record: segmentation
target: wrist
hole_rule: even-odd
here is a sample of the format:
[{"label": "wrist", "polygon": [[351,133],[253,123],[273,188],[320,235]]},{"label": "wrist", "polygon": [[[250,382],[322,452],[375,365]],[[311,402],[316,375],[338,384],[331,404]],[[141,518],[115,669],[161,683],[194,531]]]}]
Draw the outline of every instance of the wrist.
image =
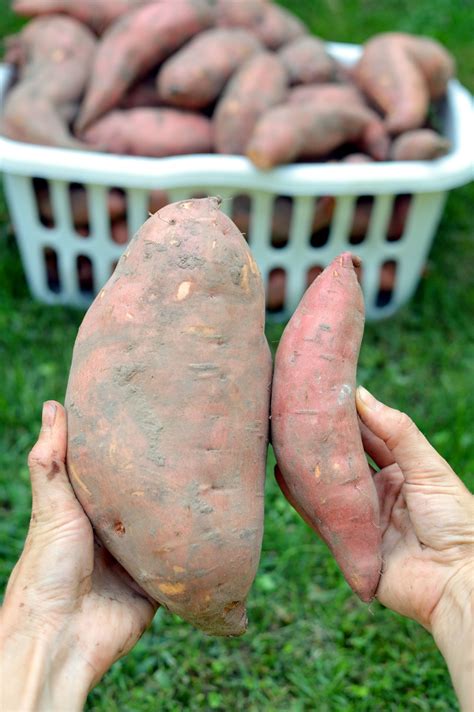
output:
[{"label": "wrist", "polygon": [[39,634],[26,624],[15,627],[0,616],[0,677],[3,681],[0,696],[0,708],[8,712],[35,712],[40,711],[57,712],[82,710],[88,693],[92,686],[93,672],[90,666],[79,658],[73,643],[66,631],[49,631]]},{"label": "wrist", "polygon": [[448,582],[441,598],[432,615],[431,626],[434,639],[447,664],[462,710],[467,710],[474,700],[474,649],[473,645],[474,625],[474,593],[473,582],[474,578],[472,564],[467,564],[458,571]]}]

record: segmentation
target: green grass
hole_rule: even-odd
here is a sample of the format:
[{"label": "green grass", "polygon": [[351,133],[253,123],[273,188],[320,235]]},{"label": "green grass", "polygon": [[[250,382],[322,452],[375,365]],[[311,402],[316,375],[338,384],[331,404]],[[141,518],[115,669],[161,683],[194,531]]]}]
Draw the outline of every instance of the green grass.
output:
[{"label": "green grass", "polygon": [[[430,636],[421,627],[382,608],[377,602],[367,608],[352,596],[327,550],[290,509],[274,484],[270,457],[267,482],[266,527],[260,570],[249,600],[250,629],[238,640],[209,639],[173,616],[158,614],[151,628],[128,657],[116,664],[89,698],[88,709],[99,712],[177,710],[307,711],[444,710],[457,709],[445,665]],[[366,326],[358,379],[385,401],[407,410],[470,487],[474,486],[473,398],[474,366],[473,287],[474,189],[472,185],[452,192],[430,256],[427,272],[410,304],[388,321]],[[49,398],[63,399],[73,342],[83,314],[73,309],[47,307],[30,300],[5,208],[0,206],[0,362],[3,371],[0,392],[0,576],[2,589],[23,544],[29,517],[30,499],[26,456],[37,435],[42,401]],[[458,0],[422,0],[418,3],[326,0],[295,2],[286,1],[285,5],[298,11],[319,35],[336,40],[357,42],[378,31],[392,29],[422,32],[439,38],[456,54],[462,81],[473,90],[474,64],[470,30],[474,25],[472,4]],[[267,334],[275,348],[282,326],[270,325]],[[2,33],[15,29],[10,15],[3,15],[0,26]]]}]

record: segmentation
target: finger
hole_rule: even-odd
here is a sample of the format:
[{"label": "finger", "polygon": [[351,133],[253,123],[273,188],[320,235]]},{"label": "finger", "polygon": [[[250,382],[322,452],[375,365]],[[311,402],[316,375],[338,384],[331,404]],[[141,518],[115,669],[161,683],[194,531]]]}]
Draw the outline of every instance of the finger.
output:
[{"label": "finger", "polygon": [[374,482],[378,496],[380,513],[380,524],[383,535],[390,523],[393,507],[399,496],[404,480],[402,473],[398,465],[394,464],[381,470],[374,475]]},{"label": "finger", "polygon": [[447,484],[451,486],[455,480],[462,484],[446,461],[442,458],[418,429],[413,421],[404,413],[389,407],[377,400],[364,388],[359,386],[356,393],[356,404],[360,418],[371,431],[383,441],[402,471],[407,484],[423,485],[430,484]]},{"label": "finger", "polygon": [[36,443],[29,454],[28,461],[32,490],[33,506],[35,510],[61,505],[74,499],[80,507],[75,497],[66,472],[65,461],[67,442],[67,430],[65,409],[56,401],[48,401],[43,404],[42,419],[42,426]]},{"label": "finger", "polygon": [[394,463],[394,457],[383,440],[374,434],[366,424],[359,418],[359,427],[365,452],[369,455],[380,469],[390,466]]}]

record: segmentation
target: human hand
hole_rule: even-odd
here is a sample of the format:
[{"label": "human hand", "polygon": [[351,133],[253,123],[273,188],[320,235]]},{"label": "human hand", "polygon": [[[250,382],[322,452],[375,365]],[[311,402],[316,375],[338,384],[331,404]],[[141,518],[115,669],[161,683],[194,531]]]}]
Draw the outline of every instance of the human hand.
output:
[{"label": "human hand", "polygon": [[3,650],[3,679],[9,681],[9,685],[3,687],[2,709],[10,710],[49,709],[81,709],[88,692],[116,660],[126,654],[135,644],[151,621],[157,607],[100,544],[95,542],[92,527],[73,491],[65,467],[66,445],[66,412],[60,404],[50,401],[44,404],[42,427],[39,438],[29,457],[32,492],[32,511],[29,530],[23,552],[11,575],[0,614],[1,628],[0,640]]},{"label": "human hand", "polygon": [[448,664],[463,710],[474,703],[472,684],[474,668],[474,655],[471,641],[473,613],[474,498],[448,464],[434,449],[407,415],[382,404],[360,386],[357,390],[356,404],[361,421],[361,432],[366,452],[381,469],[373,477],[379,495],[381,514],[383,570],[376,596],[383,605],[420,623],[432,633]]}]

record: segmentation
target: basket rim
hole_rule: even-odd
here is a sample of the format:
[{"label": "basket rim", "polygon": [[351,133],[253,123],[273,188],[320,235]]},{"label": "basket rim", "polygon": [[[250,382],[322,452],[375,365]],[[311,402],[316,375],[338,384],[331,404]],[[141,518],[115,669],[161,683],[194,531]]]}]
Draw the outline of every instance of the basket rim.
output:
[{"label": "basket rim", "polygon": [[[49,179],[103,185],[118,185],[124,188],[156,189],[193,188],[216,186],[236,192],[258,191],[289,195],[346,194],[379,194],[417,192],[436,192],[460,186],[474,179],[474,157],[472,129],[474,115],[471,93],[455,79],[449,81],[446,103],[450,121],[448,137],[454,148],[447,156],[431,161],[407,161],[358,164],[305,163],[282,166],[269,171],[258,170],[246,157],[211,154],[199,154],[158,158],[128,156],[50,147],[24,143],[0,136],[0,171],[15,175],[43,177]],[[361,46],[342,43],[326,43],[329,52],[343,63],[352,64],[360,54]],[[0,102],[6,92],[12,69],[8,64],[0,64]]]}]

